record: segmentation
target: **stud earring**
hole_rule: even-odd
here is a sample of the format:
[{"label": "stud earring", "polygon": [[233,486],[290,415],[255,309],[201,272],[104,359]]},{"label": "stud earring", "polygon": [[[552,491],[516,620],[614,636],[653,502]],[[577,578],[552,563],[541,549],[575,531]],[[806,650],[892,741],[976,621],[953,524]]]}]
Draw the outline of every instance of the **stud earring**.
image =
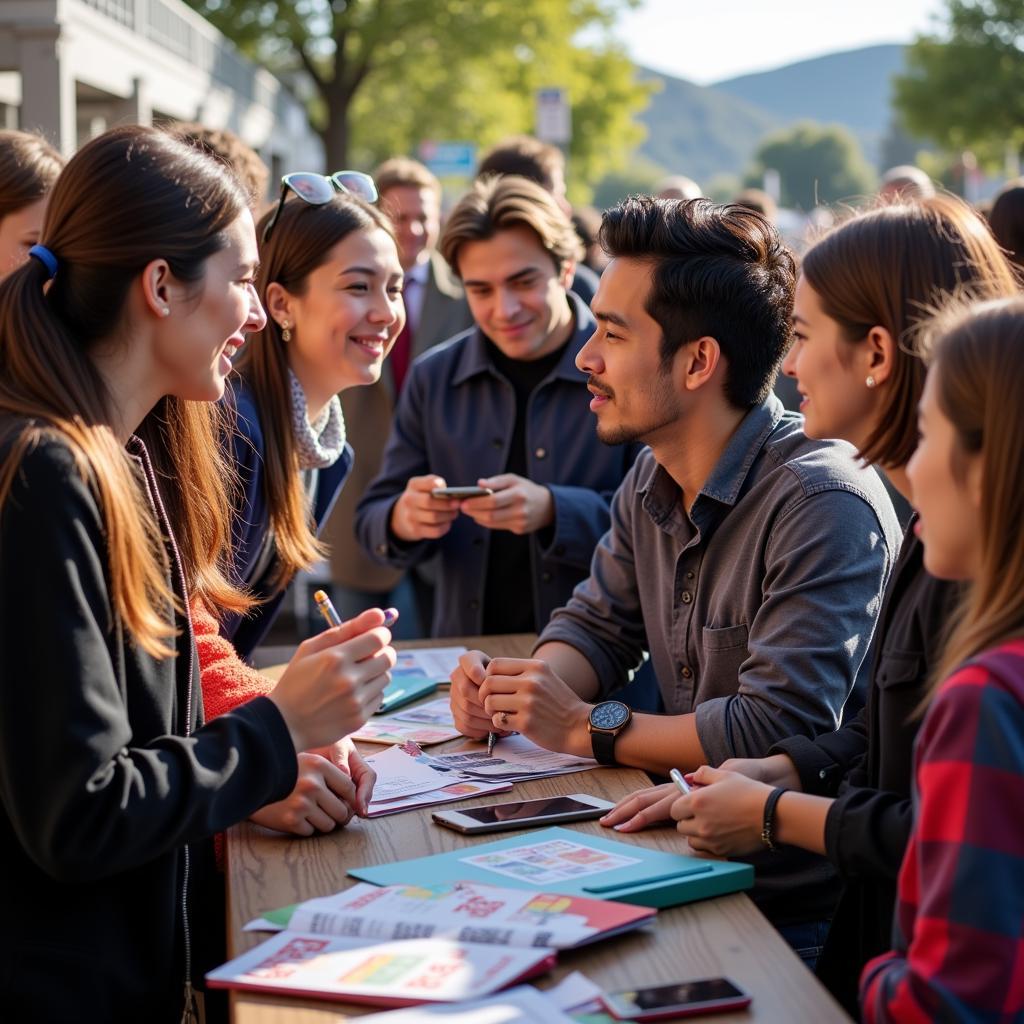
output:
[{"label": "stud earring", "polygon": [[872,389],[876,387],[876,381],[873,375],[868,375],[865,381],[867,388]]},{"label": "stud earring", "polygon": [[161,316],[165,317],[169,316],[171,311],[170,311],[169,307],[163,307],[161,310]]},{"label": "stud earring", "polygon": [[288,322],[284,322],[281,326],[282,330],[282,340],[286,343],[291,342],[291,333],[290,326]]}]

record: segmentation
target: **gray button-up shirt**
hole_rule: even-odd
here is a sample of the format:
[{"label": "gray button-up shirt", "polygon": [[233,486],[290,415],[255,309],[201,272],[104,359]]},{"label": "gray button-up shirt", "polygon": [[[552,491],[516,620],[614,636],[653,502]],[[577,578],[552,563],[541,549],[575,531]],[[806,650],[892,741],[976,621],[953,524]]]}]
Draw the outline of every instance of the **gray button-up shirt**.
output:
[{"label": "gray button-up shirt", "polygon": [[613,498],[611,526],[594,553],[589,578],[579,584],[567,606],[555,612],[537,644],[560,640],[579,650],[595,668],[604,697],[622,686],[648,646],[667,713],[695,712],[699,740],[712,766],[732,757],[760,757],[779,739],[799,733],[810,736],[835,729],[868,651],[885,586],[902,537],[892,505],[875,470],[859,466],[848,443],[807,439],[800,418],[772,396],[745,416],[689,511],[683,509],[679,486],[645,449]]}]

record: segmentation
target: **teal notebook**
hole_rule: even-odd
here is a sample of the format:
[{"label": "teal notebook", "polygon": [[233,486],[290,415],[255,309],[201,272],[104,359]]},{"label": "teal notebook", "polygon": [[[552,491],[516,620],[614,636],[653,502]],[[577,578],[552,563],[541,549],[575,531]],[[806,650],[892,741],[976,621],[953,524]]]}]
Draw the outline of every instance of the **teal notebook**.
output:
[{"label": "teal notebook", "polygon": [[656,908],[661,908],[747,889],[753,885],[753,868],[748,864],[706,860],[658,851],[556,827],[479,845],[471,845],[446,853],[394,863],[350,869],[348,875],[379,885],[473,881],[604,899]]},{"label": "teal notebook", "polygon": [[393,710],[435,692],[438,684],[418,669],[392,669],[392,679],[383,691],[380,705],[375,713],[382,714]]}]

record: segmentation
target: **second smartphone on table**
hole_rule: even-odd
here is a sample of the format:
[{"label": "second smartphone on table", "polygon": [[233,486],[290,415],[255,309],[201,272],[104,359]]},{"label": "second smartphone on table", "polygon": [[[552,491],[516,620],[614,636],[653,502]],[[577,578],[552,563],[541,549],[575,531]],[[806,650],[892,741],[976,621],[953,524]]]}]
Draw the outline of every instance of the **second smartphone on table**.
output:
[{"label": "second smartphone on table", "polygon": [[499,803],[456,810],[437,811],[432,814],[434,822],[466,834],[476,834],[550,825],[565,822],[593,819],[601,816],[613,807],[614,803],[586,794],[579,793],[557,797]]}]

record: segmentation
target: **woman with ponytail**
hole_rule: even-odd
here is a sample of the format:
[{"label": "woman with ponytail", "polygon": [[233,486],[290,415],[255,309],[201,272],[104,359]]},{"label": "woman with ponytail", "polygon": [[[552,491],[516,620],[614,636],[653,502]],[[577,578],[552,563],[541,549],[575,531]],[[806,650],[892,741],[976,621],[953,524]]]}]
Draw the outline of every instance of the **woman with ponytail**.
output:
[{"label": "woman with ponytail", "polygon": [[946,313],[929,330],[924,346],[930,367],[918,415],[920,441],[907,469],[926,571],[938,578],[964,582],[965,592],[935,674],[914,752],[914,824],[900,874],[892,951],[869,963],[862,977],[862,1014],[867,1023],[928,1021],[987,1022],[1024,1020],[1024,691],[1024,407],[1024,300],[1016,298]]},{"label": "woman with ponytail", "polygon": [[29,261],[0,284],[0,847],[6,869],[7,912],[0,939],[5,1014],[19,1020],[173,1021],[196,1018],[195,985],[223,950],[215,948],[224,908],[211,897],[212,835],[288,794],[296,782],[296,751],[327,745],[357,727],[376,704],[395,656],[376,610],[303,644],[275,690],[205,724],[188,598],[243,613],[250,601],[226,577],[222,560],[230,535],[225,471],[218,448],[218,408],[233,355],[266,320],[253,287],[257,253],[253,223],[238,185],[212,162],[155,129],[131,126],[99,136],[72,158],[52,192],[40,240]]},{"label": "woman with ponytail", "polygon": [[63,158],[42,136],[20,131],[0,131],[0,280],[27,260],[30,247],[38,241],[47,203],[47,197],[63,165]]}]

